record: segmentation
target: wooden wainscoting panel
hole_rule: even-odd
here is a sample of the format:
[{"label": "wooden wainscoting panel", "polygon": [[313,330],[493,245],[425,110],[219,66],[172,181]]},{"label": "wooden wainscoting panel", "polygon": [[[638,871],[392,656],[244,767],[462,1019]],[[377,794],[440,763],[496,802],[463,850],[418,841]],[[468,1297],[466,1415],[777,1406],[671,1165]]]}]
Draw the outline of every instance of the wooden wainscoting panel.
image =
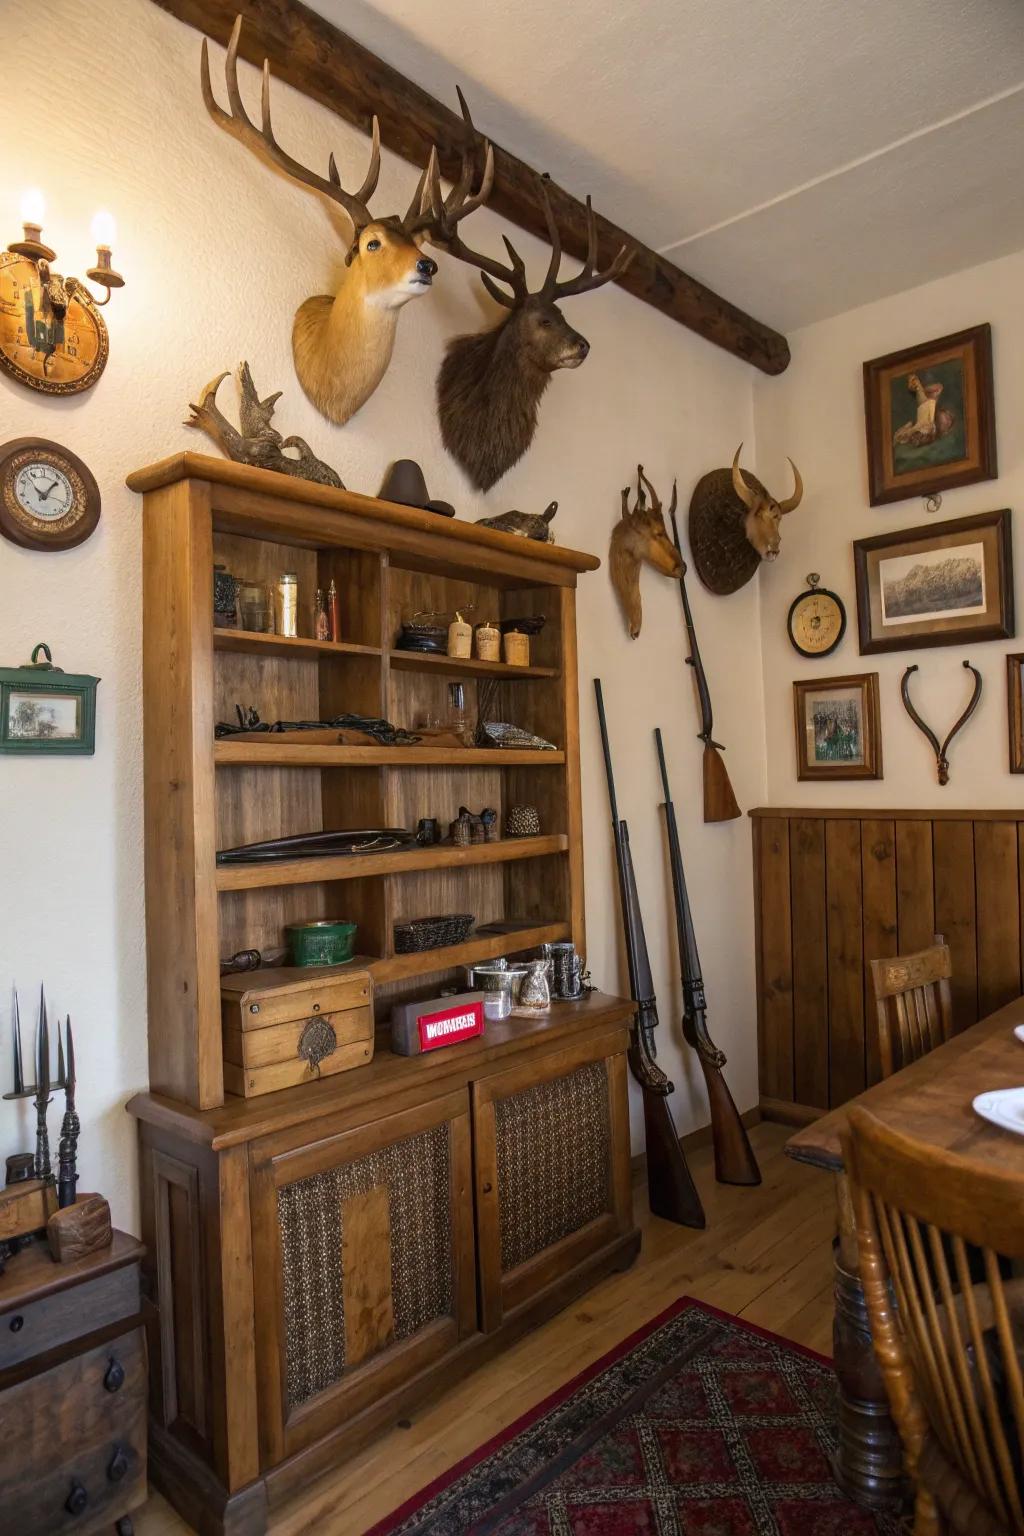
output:
[{"label": "wooden wainscoting panel", "polygon": [[954,1028],[961,1031],[1024,991],[1024,810],[821,810],[807,807],[753,810],[761,1101],[792,1106],[800,1116],[839,1105],[879,1078],[875,1003],[870,975],[870,960],[929,947],[936,932],[942,932],[952,953]]}]

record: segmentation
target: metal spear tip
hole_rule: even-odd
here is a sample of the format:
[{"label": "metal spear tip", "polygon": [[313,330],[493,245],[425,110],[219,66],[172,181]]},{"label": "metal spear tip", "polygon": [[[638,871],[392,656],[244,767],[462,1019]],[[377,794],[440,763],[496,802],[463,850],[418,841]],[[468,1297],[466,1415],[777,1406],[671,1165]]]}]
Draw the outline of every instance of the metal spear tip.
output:
[{"label": "metal spear tip", "polygon": [[70,1015],[66,1018],[67,1052],[67,1089],[73,1093],[76,1086],[76,1071],[74,1043]]},{"label": "metal spear tip", "polygon": [[37,1090],[41,1098],[48,1094],[50,1085],[49,1062],[49,1033],[44,990],[41,984],[39,1019],[37,1033]]}]

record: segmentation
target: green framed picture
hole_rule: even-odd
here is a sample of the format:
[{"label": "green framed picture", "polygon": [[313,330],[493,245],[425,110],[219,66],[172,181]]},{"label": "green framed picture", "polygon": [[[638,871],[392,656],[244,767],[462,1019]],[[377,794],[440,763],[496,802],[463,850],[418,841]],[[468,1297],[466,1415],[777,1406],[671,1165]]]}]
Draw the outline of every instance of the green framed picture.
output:
[{"label": "green framed picture", "polygon": [[[16,668],[0,668],[0,754],[92,755],[95,751],[96,691],[100,679],[87,675],[69,674],[53,664],[49,646],[42,644],[35,646],[30,663]],[[39,652],[45,653],[45,661],[38,661]]]}]

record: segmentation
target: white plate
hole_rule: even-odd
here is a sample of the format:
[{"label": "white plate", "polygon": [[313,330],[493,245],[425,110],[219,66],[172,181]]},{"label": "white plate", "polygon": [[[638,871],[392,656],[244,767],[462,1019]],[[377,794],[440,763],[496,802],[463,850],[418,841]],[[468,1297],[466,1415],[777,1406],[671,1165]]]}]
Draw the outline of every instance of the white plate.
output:
[{"label": "white plate", "polygon": [[1023,1043],[1024,1043],[1024,1024],[1014,1027],[1014,1033],[1017,1039]]},{"label": "white plate", "polygon": [[986,1091],[973,1099],[973,1108],[978,1114],[999,1127],[1020,1135],[1024,1135],[1024,1087]]}]

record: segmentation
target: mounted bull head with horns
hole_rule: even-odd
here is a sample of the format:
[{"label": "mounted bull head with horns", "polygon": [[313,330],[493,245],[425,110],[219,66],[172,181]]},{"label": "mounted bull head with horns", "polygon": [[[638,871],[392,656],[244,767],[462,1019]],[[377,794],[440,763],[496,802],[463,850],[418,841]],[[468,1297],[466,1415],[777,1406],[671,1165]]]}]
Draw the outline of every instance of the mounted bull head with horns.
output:
[{"label": "mounted bull head with horns", "polygon": [[[630,487],[623,488],[621,495],[621,517],[612,534],[609,558],[610,575],[632,639],[639,637],[642,623],[642,606],[640,592],[640,566],[645,561],[661,574],[678,579],[684,570],[681,555],[667,532],[660,501],[649,479],[645,476],[642,465],[638,465],[636,504],[631,511],[629,505]],[[674,516],[677,500],[677,486],[674,482],[669,516]],[[652,504],[647,505],[645,487]]]},{"label": "mounted bull head with horns", "polygon": [[777,501],[757,478],[739,468],[740,444],[730,469],[720,468],[703,476],[694,490],[689,510],[689,533],[694,565],[703,584],[719,596],[738,590],[750,580],[763,561],[774,561],[779,554],[781,539],[780,519],[800,505],[803,494],[802,477],[791,459],[795,487],[790,497]]},{"label": "mounted bull head with horns", "polygon": [[554,370],[579,367],[588,355],[590,343],[567,323],[556,301],[589,291],[619,278],[635,254],[623,246],[607,268],[597,272],[598,234],[595,215],[587,198],[588,249],[583,269],[573,277],[560,280],[561,240],[544,179],[536,180],[551,247],[548,269],[541,287],[532,293],[527,284],[525,262],[505,236],[509,264],[470,249],[454,229],[434,242],[462,261],[479,268],[487,293],[508,312],[496,327],[479,334],[456,337],[449,344],[436,382],[439,417],[444,444],[478,489],[487,490],[511,468],[529,448],[536,429],[540,401]]},{"label": "mounted bull head with horns", "polygon": [[204,102],[214,122],[287,176],[329,198],[347,214],[355,235],[346,257],[346,275],[336,294],[311,296],[298,308],[293,325],[293,354],[297,376],[308,398],[326,418],[343,425],[375,391],[391,360],[399,311],[409,300],[428,292],[438,264],[422,252],[421,243],[434,237],[441,219],[449,239],[459,221],[488,199],[493,179],[493,153],[489,144],[484,144],[484,168],[479,190],[470,196],[473,174],[469,131],[460,179],[442,200],[437,152],[434,146],[405,215],[374,216],[369,207],[380,173],[379,126],[374,115],[369,166],[360,188],[352,193],[343,189],[333,153],[326,178],[303,166],[277,143],[271,122],[269,62],[264,59],[260,127],[249,118],[239,90],[237,58],[243,17],[237,16],[224,65],[230,112],[219,107],[212,89],[207,40],[202,43],[201,85]]}]

